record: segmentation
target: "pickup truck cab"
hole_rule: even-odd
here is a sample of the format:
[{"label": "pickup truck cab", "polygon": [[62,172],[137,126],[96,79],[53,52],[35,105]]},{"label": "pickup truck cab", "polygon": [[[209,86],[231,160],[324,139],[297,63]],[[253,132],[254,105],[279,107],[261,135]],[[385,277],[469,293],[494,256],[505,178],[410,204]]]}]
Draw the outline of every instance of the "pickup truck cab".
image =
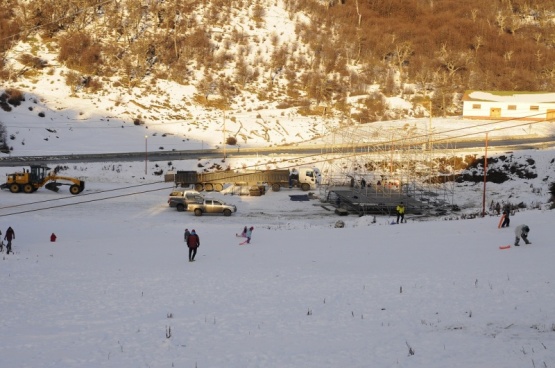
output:
[{"label": "pickup truck cab", "polygon": [[196,191],[192,190],[177,190],[171,192],[168,199],[168,204],[170,207],[174,207],[180,212],[187,210],[188,205],[192,203],[203,203],[204,198],[202,194]]},{"label": "pickup truck cab", "polygon": [[236,206],[228,204],[222,201],[214,199],[204,199],[203,203],[192,203],[188,205],[187,210],[194,213],[196,217],[197,216],[201,216],[206,213],[207,214],[222,214],[225,216],[229,216],[237,211]]}]

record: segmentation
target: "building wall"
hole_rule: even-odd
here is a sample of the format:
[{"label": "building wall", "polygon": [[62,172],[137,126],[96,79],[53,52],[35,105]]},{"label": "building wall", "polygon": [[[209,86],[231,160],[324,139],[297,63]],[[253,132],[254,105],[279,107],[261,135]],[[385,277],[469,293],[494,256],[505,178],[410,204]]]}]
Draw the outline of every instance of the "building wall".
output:
[{"label": "building wall", "polygon": [[555,120],[555,103],[549,103],[521,102],[517,103],[511,102],[506,102],[484,101],[475,100],[473,101],[463,101],[463,118],[474,119],[490,119],[495,120],[514,119],[534,121]]}]

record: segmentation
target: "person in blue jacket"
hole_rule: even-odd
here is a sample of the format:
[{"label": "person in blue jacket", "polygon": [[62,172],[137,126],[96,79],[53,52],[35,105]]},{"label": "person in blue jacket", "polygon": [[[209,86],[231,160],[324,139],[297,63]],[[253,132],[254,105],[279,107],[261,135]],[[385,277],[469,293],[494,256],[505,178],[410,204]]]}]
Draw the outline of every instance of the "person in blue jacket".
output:
[{"label": "person in blue jacket", "polygon": [[246,243],[249,244],[250,244],[251,236],[252,238],[252,233],[254,229],[255,228],[251,226],[248,230],[246,234],[246,239],[247,237]]}]

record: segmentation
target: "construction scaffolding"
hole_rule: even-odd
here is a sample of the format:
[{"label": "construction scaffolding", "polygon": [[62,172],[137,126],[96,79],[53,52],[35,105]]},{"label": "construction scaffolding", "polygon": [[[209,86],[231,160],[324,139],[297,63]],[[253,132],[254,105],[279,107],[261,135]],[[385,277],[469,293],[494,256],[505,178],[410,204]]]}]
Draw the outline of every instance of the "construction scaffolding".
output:
[{"label": "construction scaffolding", "polygon": [[[320,197],[332,204],[348,188],[354,193],[348,197],[367,200],[382,208],[379,212],[389,212],[396,201],[404,200],[420,212],[452,206],[454,201],[454,179],[456,158],[453,146],[445,138],[433,133],[432,129],[420,129],[414,124],[407,123],[401,126],[375,127],[370,124],[348,126],[337,130],[328,137],[324,145],[323,154],[325,162],[322,168],[322,184],[320,188]],[[452,180],[445,180],[448,176]]]}]

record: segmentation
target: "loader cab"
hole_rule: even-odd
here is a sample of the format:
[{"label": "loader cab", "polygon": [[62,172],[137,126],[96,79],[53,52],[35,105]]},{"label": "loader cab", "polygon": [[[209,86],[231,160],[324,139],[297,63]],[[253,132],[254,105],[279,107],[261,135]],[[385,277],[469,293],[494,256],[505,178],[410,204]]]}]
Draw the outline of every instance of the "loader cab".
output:
[{"label": "loader cab", "polygon": [[34,183],[42,181],[48,174],[50,168],[46,166],[38,165],[32,165],[30,171],[30,182]]}]

